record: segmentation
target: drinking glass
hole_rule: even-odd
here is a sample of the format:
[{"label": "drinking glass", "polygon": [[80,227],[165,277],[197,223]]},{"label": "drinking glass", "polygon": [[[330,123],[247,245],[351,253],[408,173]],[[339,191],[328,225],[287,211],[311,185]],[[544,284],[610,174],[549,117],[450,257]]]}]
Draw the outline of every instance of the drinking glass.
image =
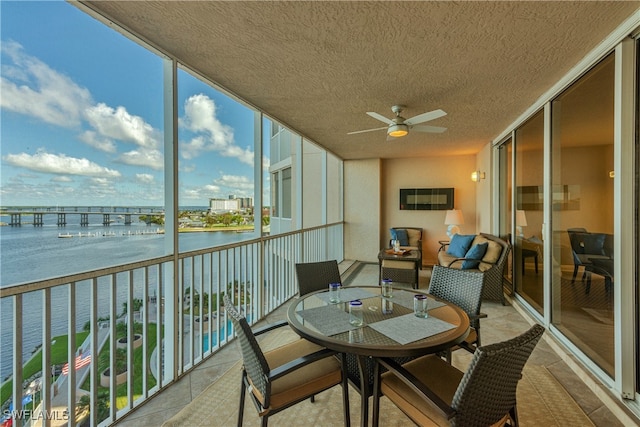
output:
[{"label": "drinking glass", "polygon": [[381,284],[381,292],[383,297],[387,298],[391,298],[393,293],[392,279],[384,278],[386,279],[382,279]]},{"label": "drinking glass", "polygon": [[349,306],[350,320],[350,324],[358,327],[363,325],[363,313],[362,308],[363,306],[361,300],[354,300],[349,302]]},{"label": "drinking glass", "polygon": [[352,343],[361,343],[363,340],[363,330],[362,328],[358,328],[349,331],[349,342]]},{"label": "drinking glass", "polygon": [[400,250],[400,243],[398,239],[394,239],[392,242],[394,252],[399,252]]},{"label": "drinking glass", "polygon": [[382,313],[385,314],[392,314],[393,312],[393,302],[384,298],[382,298]]},{"label": "drinking glass", "polygon": [[330,283],[329,286],[329,299],[330,303],[336,303],[340,302],[340,292],[341,284],[339,283]]},{"label": "drinking glass", "polygon": [[424,318],[428,318],[428,299],[426,295],[419,294],[414,296],[414,315],[417,317]]}]

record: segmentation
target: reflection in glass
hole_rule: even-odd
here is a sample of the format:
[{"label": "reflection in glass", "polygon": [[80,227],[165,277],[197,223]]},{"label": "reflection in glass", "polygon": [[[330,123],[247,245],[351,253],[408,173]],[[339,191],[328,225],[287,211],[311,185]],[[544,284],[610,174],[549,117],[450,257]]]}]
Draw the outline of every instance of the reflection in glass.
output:
[{"label": "reflection in glass", "polygon": [[514,250],[513,263],[516,291],[536,310],[542,314],[544,306],[543,277],[543,215],[542,193],[543,179],[543,157],[544,133],[543,111],[540,111],[515,131],[515,175],[516,183],[514,215],[515,234],[513,238]]},{"label": "reflection in glass", "polygon": [[552,186],[553,258],[555,263],[552,281],[553,293],[552,322],[575,344],[610,375],[614,377],[614,314],[613,297],[615,286],[613,266],[613,179],[609,172],[613,171],[614,57],[612,53],[552,102]]},{"label": "reflection in glass", "polygon": [[[500,237],[513,244],[513,240],[511,236],[512,202],[512,141],[510,137],[502,144],[499,147],[497,156],[499,164],[499,177],[498,181],[499,189],[499,228]],[[505,271],[505,284],[510,287],[510,291],[514,292],[513,283],[513,252],[510,252]]]}]

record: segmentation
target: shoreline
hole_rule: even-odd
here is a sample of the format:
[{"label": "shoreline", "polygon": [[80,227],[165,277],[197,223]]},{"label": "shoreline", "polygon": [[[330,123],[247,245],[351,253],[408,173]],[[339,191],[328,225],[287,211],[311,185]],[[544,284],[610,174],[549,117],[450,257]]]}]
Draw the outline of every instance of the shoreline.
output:
[{"label": "shoreline", "polygon": [[178,232],[206,232],[229,231],[235,231],[252,232],[254,229],[253,225],[247,226],[240,226],[218,227],[211,227],[207,228],[203,227],[190,227],[178,228]]}]

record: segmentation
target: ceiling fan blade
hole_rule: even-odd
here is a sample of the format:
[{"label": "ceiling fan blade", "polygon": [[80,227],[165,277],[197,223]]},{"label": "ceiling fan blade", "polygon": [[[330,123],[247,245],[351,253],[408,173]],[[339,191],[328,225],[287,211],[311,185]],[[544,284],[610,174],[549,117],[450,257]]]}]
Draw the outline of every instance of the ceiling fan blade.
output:
[{"label": "ceiling fan blade", "polygon": [[439,118],[446,115],[447,113],[440,109],[428,112],[413,117],[409,119],[405,120],[405,123],[410,126],[429,121]]},{"label": "ceiling fan blade", "polygon": [[366,114],[378,120],[388,124],[392,124],[393,122],[392,120],[382,115],[375,112],[367,112]]},{"label": "ceiling fan blade", "polygon": [[443,127],[431,126],[427,125],[423,125],[421,126],[415,126],[411,127],[412,132],[413,131],[424,132],[437,133],[441,133],[447,130],[447,128]]},{"label": "ceiling fan blade", "polygon": [[388,129],[388,127],[387,126],[378,128],[363,130],[350,132],[346,133],[349,135],[363,133],[374,131],[382,130],[384,129]]}]

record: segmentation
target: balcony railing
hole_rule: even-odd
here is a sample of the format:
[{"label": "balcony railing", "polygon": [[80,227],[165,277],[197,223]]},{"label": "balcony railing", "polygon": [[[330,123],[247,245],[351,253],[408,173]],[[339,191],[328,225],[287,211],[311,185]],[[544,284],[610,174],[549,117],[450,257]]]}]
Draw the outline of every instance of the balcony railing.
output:
[{"label": "balcony railing", "polygon": [[[266,236],[233,244],[183,253],[41,281],[1,288],[1,300],[10,299],[13,312],[13,325],[2,325],[13,329],[12,350],[13,360],[12,375],[3,385],[3,401],[11,397],[12,407],[3,407],[3,415],[13,416],[13,425],[46,425],[63,420],[71,427],[89,417],[92,425],[111,424],[166,387],[227,344],[233,332],[221,303],[223,294],[230,293],[251,324],[257,322],[296,294],[295,263],[343,258],[343,223],[327,225],[273,236]],[[53,361],[59,349],[52,340],[53,322],[66,324],[66,344],[61,350],[67,354],[65,367],[56,366]],[[35,329],[42,330],[41,347],[29,360],[25,360],[24,336]],[[37,363],[35,375],[26,374],[28,364]]]}]

